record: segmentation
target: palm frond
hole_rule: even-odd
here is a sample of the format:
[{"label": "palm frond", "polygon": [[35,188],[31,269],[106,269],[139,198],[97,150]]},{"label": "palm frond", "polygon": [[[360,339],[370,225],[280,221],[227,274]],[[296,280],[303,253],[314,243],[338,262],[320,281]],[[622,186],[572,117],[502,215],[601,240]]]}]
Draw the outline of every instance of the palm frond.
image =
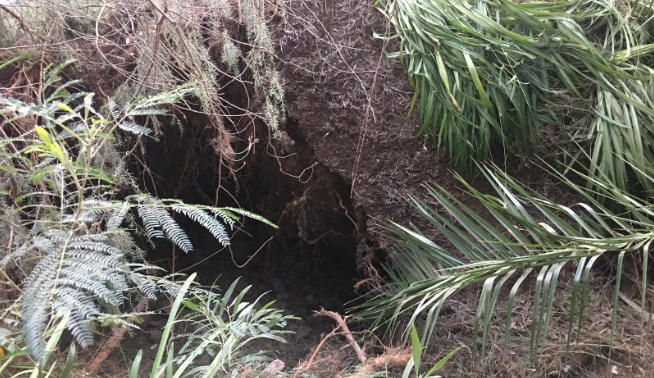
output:
[{"label": "palm frond", "polygon": [[[427,341],[438,325],[439,313],[449,298],[459,291],[478,285],[482,286],[475,323],[482,336],[482,351],[486,350],[486,341],[495,305],[511,284],[507,300],[507,314],[510,318],[518,291],[530,277],[535,277],[534,297],[530,349],[532,359],[539,354],[551,323],[553,303],[561,274],[566,266],[575,266],[576,273],[571,282],[570,310],[571,334],[572,324],[583,319],[587,288],[591,270],[598,257],[613,253],[618,259],[618,272],[623,268],[621,262],[625,254],[647,254],[654,239],[653,214],[651,209],[613,185],[604,183],[598,190],[606,195],[620,195],[621,211],[610,211],[596,196],[598,192],[588,190],[561,175],[561,181],[577,192],[584,201],[568,206],[549,200],[522,185],[497,168],[485,167],[481,169],[496,195],[482,194],[459,177],[469,194],[483,205],[486,217],[466,205],[442,188],[426,187],[427,192],[445,214],[415,198],[411,198],[414,207],[447,242],[452,248],[435,243],[417,230],[393,223],[387,228],[397,241],[392,263],[388,270],[391,280],[387,286],[364,297],[364,301],[353,309],[357,314],[393,331],[400,329],[406,341],[412,324],[422,324],[422,339]],[[644,282],[642,296],[643,308],[647,308]],[[613,310],[615,316],[618,304],[616,299]],[[620,287],[617,277],[616,294]],[[643,259],[646,269],[647,259]]]}]

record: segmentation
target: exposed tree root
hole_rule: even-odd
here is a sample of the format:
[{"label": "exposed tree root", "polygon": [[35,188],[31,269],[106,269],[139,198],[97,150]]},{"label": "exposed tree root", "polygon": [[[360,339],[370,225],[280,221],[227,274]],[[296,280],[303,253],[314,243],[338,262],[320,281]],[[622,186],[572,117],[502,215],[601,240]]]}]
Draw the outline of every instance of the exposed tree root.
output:
[{"label": "exposed tree root", "polygon": [[397,349],[389,349],[383,354],[374,358],[368,359],[355,374],[343,377],[341,378],[364,378],[374,373],[385,369],[402,368],[408,363],[412,355],[411,349],[409,348],[403,350]]},{"label": "exposed tree root", "polygon": [[341,377],[344,378],[364,378],[375,372],[385,369],[401,368],[406,366],[412,355],[411,349],[387,349],[385,353],[379,356],[369,359],[366,355],[365,351],[357,343],[347,325],[347,318],[335,312],[322,309],[314,313],[314,316],[323,316],[331,318],[337,323],[338,327],[326,336],[315,349],[308,360],[299,369],[299,371],[305,372],[310,370],[317,353],[324,344],[326,340],[337,334],[336,332],[339,328],[342,334],[354,350],[361,364],[361,366],[357,372],[352,375]]},{"label": "exposed tree root", "polygon": [[[93,359],[86,365],[85,370],[92,374],[97,372],[105,361],[111,354],[121,343],[127,331],[127,328],[115,328],[112,333],[112,335],[101,347]],[[148,302],[148,298],[144,297],[137,303],[134,312],[143,312]]]},{"label": "exposed tree root", "polygon": [[302,363],[297,367],[296,372],[291,376],[294,378],[300,377],[302,373],[311,371],[316,357],[326,342],[326,341],[337,334],[337,330],[341,327],[337,327],[328,334],[322,338],[320,342],[315,348],[307,361]]},{"label": "exposed tree root", "polygon": [[338,325],[342,332],[342,333],[356,353],[357,357],[361,363],[366,363],[367,358],[365,353],[355,340],[346,323],[346,318],[344,318],[339,314],[332,311],[327,311],[323,309],[314,313],[314,316],[325,316],[330,318],[337,322]]}]

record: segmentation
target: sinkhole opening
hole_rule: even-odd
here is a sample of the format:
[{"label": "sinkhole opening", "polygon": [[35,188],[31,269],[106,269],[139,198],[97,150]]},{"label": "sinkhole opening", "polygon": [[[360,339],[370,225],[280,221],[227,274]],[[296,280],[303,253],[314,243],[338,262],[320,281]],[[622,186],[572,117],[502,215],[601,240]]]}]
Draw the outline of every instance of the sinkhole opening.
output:
[{"label": "sinkhole opening", "polygon": [[350,188],[343,178],[315,161],[313,152],[303,138],[298,124],[292,119],[287,120],[282,138],[269,138],[269,130],[260,123],[251,123],[234,141],[238,149],[250,148],[248,154],[232,174],[222,165],[214,147],[207,145],[207,122],[199,115],[188,117],[189,124],[182,133],[172,128],[164,133],[162,140],[147,147],[147,175],[142,178],[143,186],[160,197],[176,197],[190,203],[240,207],[258,214],[278,225],[277,229],[248,218],[233,235],[230,248],[224,248],[204,229],[181,218],[180,223],[192,239],[197,250],[187,254],[168,246],[153,256],[156,263],[176,272],[196,273],[203,284],[214,284],[223,291],[238,277],[240,289],[251,285],[250,294],[254,298],[266,292],[267,299],[276,301],[276,306],[302,319],[288,326],[294,332],[289,341],[292,350],[286,350],[285,358],[302,359],[324,334],[332,330],[334,325],[330,319],[312,317],[312,312],[322,309],[344,312],[346,303],[355,298],[354,286],[360,279],[357,263],[357,249],[365,223],[365,215],[350,202]]}]

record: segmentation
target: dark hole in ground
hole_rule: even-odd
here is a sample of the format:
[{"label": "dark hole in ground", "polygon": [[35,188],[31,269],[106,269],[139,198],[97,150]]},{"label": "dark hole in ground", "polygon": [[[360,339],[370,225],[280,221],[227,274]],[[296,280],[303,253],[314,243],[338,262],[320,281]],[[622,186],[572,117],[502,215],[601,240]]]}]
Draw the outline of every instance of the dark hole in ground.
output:
[{"label": "dark hole in ground", "polygon": [[[172,196],[181,198],[190,203],[213,204],[219,192],[218,206],[238,206],[261,215],[280,226],[277,230],[253,220],[246,220],[242,230],[234,234],[231,249],[224,249],[204,230],[191,222],[179,221],[191,237],[197,250],[187,255],[163,247],[156,262],[176,271],[197,272],[203,284],[215,284],[224,290],[239,276],[240,287],[252,285],[251,298],[268,291],[267,299],[276,300],[278,307],[302,319],[288,326],[295,334],[287,337],[289,344],[276,350],[277,357],[293,366],[316,346],[322,335],[331,331],[335,327],[330,319],[312,317],[312,312],[323,308],[343,313],[344,304],[355,298],[353,286],[358,279],[357,264],[357,246],[364,217],[356,212],[349,200],[350,190],[342,178],[314,161],[313,152],[306,145],[297,124],[291,119],[286,122],[287,136],[268,142],[268,130],[261,124],[252,124],[248,140],[261,139],[249,153],[245,165],[237,172],[234,180],[219,169],[219,160],[214,151],[206,146],[207,130],[202,127],[205,120],[190,117],[184,133],[172,129],[159,143],[148,146],[149,174],[160,197]],[[219,185],[232,194],[233,198],[216,189]]]}]

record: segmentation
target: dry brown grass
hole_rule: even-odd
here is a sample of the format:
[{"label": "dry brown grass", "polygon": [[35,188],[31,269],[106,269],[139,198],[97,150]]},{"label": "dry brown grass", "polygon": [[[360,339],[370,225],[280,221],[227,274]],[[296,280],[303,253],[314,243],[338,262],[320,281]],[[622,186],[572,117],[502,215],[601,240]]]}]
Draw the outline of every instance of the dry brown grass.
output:
[{"label": "dry brown grass", "polygon": [[[567,347],[568,318],[567,295],[561,290],[555,301],[551,329],[537,365],[532,366],[529,362],[529,335],[531,323],[531,298],[525,294],[517,296],[511,323],[511,336],[507,344],[505,337],[505,320],[504,303],[499,303],[489,335],[487,356],[481,359],[480,348],[476,347],[473,327],[476,308],[477,293],[469,293],[461,295],[453,301],[440,319],[440,326],[433,340],[434,347],[427,353],[426,364],[435,362],[449,351],[461,345],[467,346],[446,367],[442,375],[448,377],[611,377],[619,376],[630,377],[649,377],[654,368],[654,362],[650,357],[654,352],[654,342],[651,325],[645,327],[645,332],[641,332],[641,315],[621,301],[615,339],[610,341],[612,288],[596,285],[590,291],[586,312],[587,316],[579,333],[574,329],[572,342]],[[601,277],[597,277],[596,281],[601,281]]]}]

